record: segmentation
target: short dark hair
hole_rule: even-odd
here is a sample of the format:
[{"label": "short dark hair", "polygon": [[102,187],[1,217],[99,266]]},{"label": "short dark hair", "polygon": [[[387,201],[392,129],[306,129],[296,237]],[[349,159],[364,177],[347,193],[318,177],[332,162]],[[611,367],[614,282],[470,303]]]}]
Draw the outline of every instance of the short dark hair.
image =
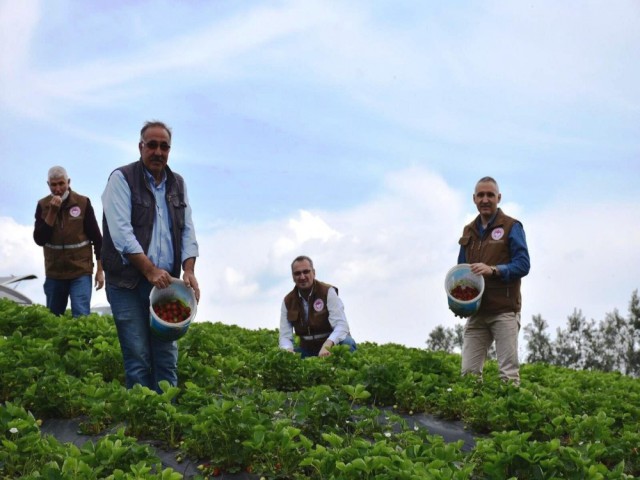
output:
[{"label": "short dark hair", "polygon": [[143,141],[146,130],[153,127],[159,127],[165,129],[169,135],[169,139],[171,139],[172,135],[171,129],[168,125],[163,122],[156,120],[146,121],[140,132],[140,140]]},{"label": "short dark hair", "polygon": [[293,266],[296,262],[307,261],[308,261],[312,269],[314,268],[312,259],[310,257],[303,255],[297,257],[292,261],[291,265],[291,269],[293,270]]}]

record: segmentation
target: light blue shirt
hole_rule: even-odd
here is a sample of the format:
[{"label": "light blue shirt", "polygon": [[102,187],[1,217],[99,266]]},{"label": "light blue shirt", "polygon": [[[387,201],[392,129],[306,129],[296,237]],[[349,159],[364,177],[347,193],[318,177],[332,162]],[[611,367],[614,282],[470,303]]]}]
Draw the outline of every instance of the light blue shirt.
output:
[{"label": "light blue shirt", "polygon": [[[120,253],[125,264],[130,263],[125,255],[144,253],[143,249],[135,236],[131,222],[131,192],[123,173],[116,169],[109,178],[107,185],[102,195],[103,210],[115,249]],[[171,236],[171,225],[168,208],[166,202],[166,171],[160,184],[156,186],[152,175],[146,169],[144,173],[148,184],[155,197],[156,213],[152,234],[147,256],[156,267],[169,271],[173,270],[173,248]],[[198,256],[198,244],[195,237],[195,231],[192,219],[192,213],[185,184],[184,188],[185,212],[185,225],[182,236],[181,261]]]}]

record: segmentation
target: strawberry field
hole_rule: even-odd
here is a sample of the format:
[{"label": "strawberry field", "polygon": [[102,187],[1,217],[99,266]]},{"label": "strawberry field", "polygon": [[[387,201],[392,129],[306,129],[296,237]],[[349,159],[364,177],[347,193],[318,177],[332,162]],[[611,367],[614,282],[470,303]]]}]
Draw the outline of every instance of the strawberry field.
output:
[{"label": "strawberry field", "polygon": [[[21,307],[0,299],[0,479],[181,479],[182,474],[161,464],[152,444],[175,452],[176,460],[196,462],[200,468],[194,478],[213,478],[242,473],[264,479],[607,479],[640,478],[640,380],[617,374],[570,370],[541,364],[523,364],[521,388],[499,383],[495,362],[488,362],[483,383],[460,375],[460,356],[388,344],[362,343],[353,354],[344,347],[334,347],[331,357],[303,359],[277,348],[277,330],[250,330],[218,323],[196,322],[179,342],[179,386],[166,385],[161,395],[141,387],[125,390],[121,355],[112,317],[95,315],[82,318],[54,317],[42,306]],[[463,448],[463,441],[448,443],[405,419],[424,412],[442,419],[462,421],[476,437],[474,448]],[[96,437],[80,448],[41,432],[41,425],[51,419],[78,419],[82,432]]]}]

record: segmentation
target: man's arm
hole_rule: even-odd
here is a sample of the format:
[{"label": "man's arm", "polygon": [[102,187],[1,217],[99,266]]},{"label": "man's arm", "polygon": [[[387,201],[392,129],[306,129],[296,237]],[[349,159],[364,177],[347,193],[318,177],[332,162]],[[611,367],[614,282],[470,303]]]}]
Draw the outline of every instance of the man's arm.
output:
[{"label": "man's arm", "polygon": [[195,276],[194,270],[195,266],[195,257],[191,257],[186,259],[183,263],[183,280],[187,287],[193,288],[197,302],[199,302],[200,296],[200,291],[198,282]]},{"label": "man's arm", "polygon": [[195,230],[192,217],[192,208],[191,208],[187,192],[187,187],[185,183],[183,186],[184,190],[184,200],[186,204],[185,211],[185,224],[182,233],[182,244],[181,259],[183,263],[183,268],[185,263],[188,259],[193,258],[195,264],[195,258],[199,256],[199,247],[196,238]]},{"label": "man's arm", "polygon": [[283,300],[281,307],[280,323],[279,334],[279,347],[288,351],[293,352],[294,348],[293,337],[293,331],[291,323],[287,320],[287,309],[284,301]]},{"label": "man's arm", "polygon": [[344,340],[349,333],[349,327],[344,310],[344,306],[342,301],[334,288],[330,288],[328,292],[327,301],[327,307],[329,311],[329,321],[333,329],[332,333],[328,337],[320,351],[319,356],[326,356],[329,354],[328,349]]},{"label": "man's arm", "polygon": [[165,288],[171,283],[171,277],[169,273],[155,266],[145,254],[134,234],[130,219],[131,215],[131,193],[128,185],[122,173],[116,169],[110,176],[102,196],[103,209],[113,244],[122,257],[124,263],[128,262],[141,272],[150,283],[159,288]]},{"label": "man's arm", "polygon": [[83,226],[84,232],[92,243],[96,260],[100,260],[102,244],[102,235],[90,199],[87,198],[87,203]]},{"label": "man's arm", "polygon": [[91,204],[90,199],[87,198],[87,205],[83,225],[85,233],[93,245],[94,252],[97,267],[94,279],[94,285],[97,291],[104,287],[104,273],[101,260],[102,237],[95,214],[95,212]]},{"label": "man's arm", "polygon": [[496,266],[502,280],[506,282],[519,279],[527,275],[530,269],[530,259],[524,230],[521,223],[516,222],[513,226],[509,235],[509,247],[511,259],[509,263]]},{"label": "man's arm", "polygon": [[[42,210],[39,203],[36,208],[35,217],[33,237],[36,244],[40,246],[43,246],[51,240],[53,233],[53,228],[54,220],[49,225],[42,217]],[[55,214],[54,219],[55,221]]]},{"label": "man's arm", "polygon": [[186,204],[185,213],[185,225],[182,234],[181,242],[182,246],[181,254],[183,274],[183,280],[186,286],[193,288],[197,302],[200,298],[200,291],[197,279],[195,275],[195,262],[199,254],[199,250],[192,218],[192,211],[188,197],[186,183],[184,186],[184,200]]},{"label": "man's arm", "polygon": [[460,246],[457,263],[460,264],[467,263],[466,260],[466,255],[465,248],[464,246]]},{"label": "man's arm", "polygon": [[123,175],[120,171],[116,170],[110,176],[105,189],[101,197],[103,206],[103,210],[111,238],[116,249],[122,256],[126,264],[126,256],[132,254],[139,254],[143,253],[143,249],[137,240],[134,234],[131,222],[131,214],[132,206],[130,189]]}]

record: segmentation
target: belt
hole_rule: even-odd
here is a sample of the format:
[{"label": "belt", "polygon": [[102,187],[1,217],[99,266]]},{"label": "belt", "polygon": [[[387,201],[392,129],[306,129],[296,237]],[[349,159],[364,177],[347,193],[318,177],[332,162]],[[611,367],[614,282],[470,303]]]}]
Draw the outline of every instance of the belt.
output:
[{"label": "belt", "polygon": [[90,244],[91,243],[88,239],[84,241],[79,243],[74,244],[60,245],[56,245],[47,243],[46,242],[45,247],[53,249],[61,250],[66,249],[75,249],[83,247]]},{"label": "belt", "polygon": [[327,338],[330,334],[331,333],[325,333],[323,334],[310,335],[302,336],[300,337],[304,340],[310,341],[308,340],[315,340]]}]

